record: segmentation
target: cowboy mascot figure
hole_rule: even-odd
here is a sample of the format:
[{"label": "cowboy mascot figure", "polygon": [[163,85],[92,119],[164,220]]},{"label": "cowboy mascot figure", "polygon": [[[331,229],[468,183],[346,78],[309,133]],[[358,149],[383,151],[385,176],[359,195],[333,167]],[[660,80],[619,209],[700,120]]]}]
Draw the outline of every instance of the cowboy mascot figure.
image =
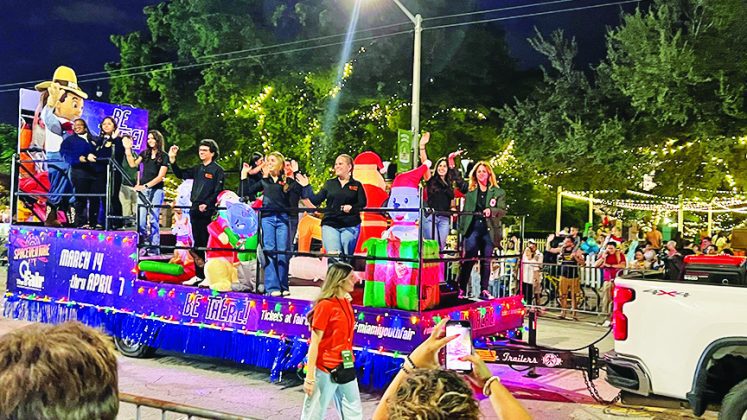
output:
[{"label": "cowboy mascot figure", "polygon": [[52,81],[46,81],[36,85],[35,90],[42,92],[42,102],[47,98],[41,114],[41,118],[45,125],[45,148],[50,189],[47,198],[47,205],[50,211],[45,221],[45,226],[58,227],[62,224],[58,221],[57,210],[65,211],[69,209],[72,196],[66,195],[74,192],[70,176],[70,165],[64,161],[60,153],[61,145],[65,138],[73,134],[72,122],[82,115],[83,107],[87,94],[79,88],[75,72],[70,67],[60,66],[55,70]]}]

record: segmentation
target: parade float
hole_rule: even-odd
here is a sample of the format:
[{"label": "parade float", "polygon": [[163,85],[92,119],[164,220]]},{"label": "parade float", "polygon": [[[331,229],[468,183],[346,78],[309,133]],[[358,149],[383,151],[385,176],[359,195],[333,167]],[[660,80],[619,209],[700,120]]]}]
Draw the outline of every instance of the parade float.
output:
[{"label": "parade float", "polygon": [[[218,286],[207,288],[180,285],[179,280],[190,277],[189,254],[176,245],[174,254],[155,260],[141,260],[139,249],[142,245],[137,232],[122,230],[85,230],[45,225],[45,200],[50,188],[46,173],[43,130],[38,130],[39,92],[21,90],[22,138],[29,129],[37,146],[26,140],[20,142],[13,168],[12,221],[8,239],[9,255],[8,285],[4,303],[5,317],[50,323],[78,320],[112,334],[122,354],[143,358],[157,349],[221,358],[270,370],[271,380],[280,380],[285,372],[295,371],[303,362],[308,347],[309,325],[305,315],[311,310],[314,297],[275,297],[237,290],[258,290],[233,286],[242,283],[239,277],[255,277],[243,283],[261,284],[261,269],[256,258],[256,244],[261,242],[256,211],[251,217],[251,225],[231,223],[231,214],[247,217],[246,208],[230,205],[210,229],[215,239],[210,246],[226,248],[214,270],[207,267],[217,259],[208,257],[206,272]],[[439,257],[438,246],[422,239],[422,229],[416,221],[422,214],[417,185],[409,183],[405,192],[396,187],[390,200],[408,200],[411,212],[390,213],[394,223],[384,232],[385,211],[371,212],[363,218],[372,226],[360,240],[360,257],[366,259],[363,288],[352,295],[356,321],[354,339],[359,382],[368,388],[384,388],[401,364],[403,355],[413,350],[443,317],[471,322],[475,340],[485,340],[497,335],[515,336],[521,329],[525,311],[519,295],[480,301],[441,296],[445,264]],[[113,115],[119,125],[133,135],[136,147],[141,147],[147,131],[147,112],[130,107],[86,101],[82,117],[97,121],[105,115]],[[173,227],[184,249],[190,244],[184,219]],[[362,157],[367,163],[381,160],[369,153]],[[402,210],[402,203],[389,204]]]}]

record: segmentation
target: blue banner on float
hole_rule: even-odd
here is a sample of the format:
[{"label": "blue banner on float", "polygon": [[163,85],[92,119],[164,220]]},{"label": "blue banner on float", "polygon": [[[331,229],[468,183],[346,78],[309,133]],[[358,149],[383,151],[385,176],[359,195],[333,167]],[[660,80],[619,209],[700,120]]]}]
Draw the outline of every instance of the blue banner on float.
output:
[{"label": "blue banner on float", "polygon": [[58,229],[39,227],[12,227],[9,237],[9,255],[8,290],[23,293],[84,302],[96,305],[113,306],[121,297],[130,295],[135,279],[135,267],[137,256],[137,234],[133,232],[108,232],[70,229]]},{"label": "blue banner on float", "polygon": [[[133,232],[112,232],[13,226],[10,232],[8,286],[9,294],[22,300],[47,302],[74,307],[90,307],[108,313],[125,313],[139,318],[186,326],[263,334],[275,337],[309,337],[309,327],[306,315],[312,309],[312,301],[234,292],[221,293],[199,288],[136,279],[137,234]],[[439,320],[446,317],[471,321],[474,338],[484,337],[521,327],[525,310],[518,295],[504,298],[477,302],[419,313],[390,308],[374,308],[354,305],[355,319],[354,346],[371,349],[409,352],[425,339]]]}]

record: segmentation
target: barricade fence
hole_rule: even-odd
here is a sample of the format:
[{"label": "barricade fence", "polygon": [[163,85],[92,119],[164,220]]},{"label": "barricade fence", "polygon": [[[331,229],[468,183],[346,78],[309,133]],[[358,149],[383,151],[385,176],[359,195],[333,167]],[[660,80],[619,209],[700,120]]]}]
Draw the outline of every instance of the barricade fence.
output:
[{"label": "barricade fence", "polygon": [[[573,310],[577,312],[595,315],[605,315],[609,313],[611,301],[606,300],[604,294],[612,289],[605,290],[605,270],[611,270],[607,268],[594,267],[597,257],[593,254],[589,254],[584,257],[585,265],[573,264],[543,263],[523,261],[519,263],[520,268],[517,273],[517,283],[515,287],[521,287],[524,283],[532,285],[532,292],[530,297],[526,286],[523,294],[526,307],[555,311]],[[656,270],[625,268],[618,268],[607,276],[613,280],[618,276],[636,273],[647,274]],[[575,308],[573,301],[575,297]]]}]

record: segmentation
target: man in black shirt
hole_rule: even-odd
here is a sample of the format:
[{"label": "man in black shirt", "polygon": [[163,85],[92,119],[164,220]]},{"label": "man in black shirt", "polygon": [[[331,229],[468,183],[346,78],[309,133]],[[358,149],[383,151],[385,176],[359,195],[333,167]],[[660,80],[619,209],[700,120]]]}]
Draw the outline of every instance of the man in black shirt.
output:
[{"label": "man in black shirt", "polygon": [[198,151],[201,164],[187,169],[181,169],[176,163],[176,157],[180,147],[173,145],[169,150],[169,158],[174,174],[181,179],[193,179],[190,214],[194,244],[194,248],[191,252],[194,258],[196,277],[183,283],[192,286],[204,279],[204,265],[205,251],[199,248],[206,248],[209,237],[207,227],[215,213],[215,208],[218,194],[223,190],[224,178],[224,169],[215,162],[219,155],[218,145],[213,139],[205,139],[200,142]]}]

